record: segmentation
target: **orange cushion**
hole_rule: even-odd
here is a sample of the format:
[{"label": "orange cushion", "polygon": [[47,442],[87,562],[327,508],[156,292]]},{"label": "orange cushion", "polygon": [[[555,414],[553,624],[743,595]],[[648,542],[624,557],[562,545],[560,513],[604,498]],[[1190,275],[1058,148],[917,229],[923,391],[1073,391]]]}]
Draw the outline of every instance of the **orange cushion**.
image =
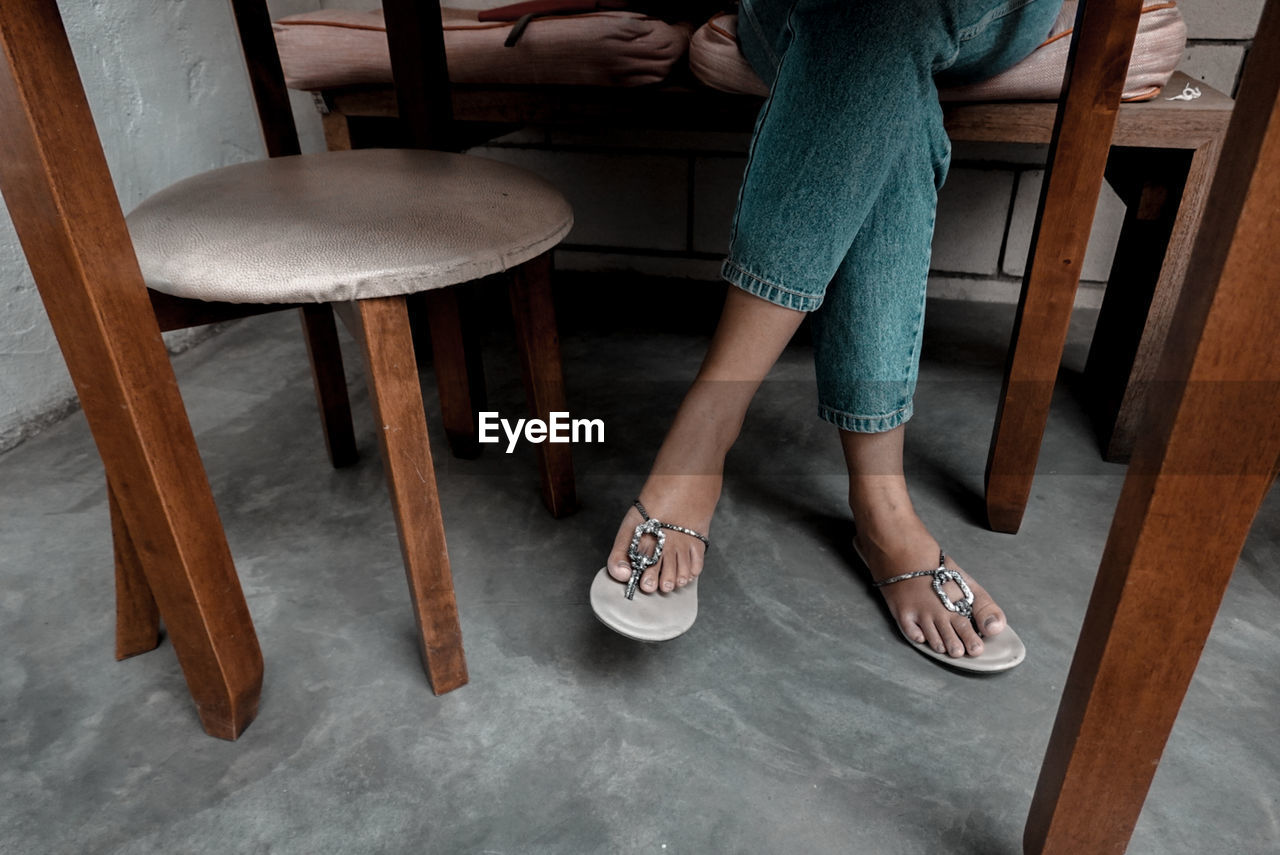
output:
[{"label": "orange cushion", "polygon": [[[945,101],[1056,100],[1061,91],[1070,39],[1078,3],[1074,0],[1066,0],[1048,38],[1038,49],[1017,65],[986,81],[940,90],[941,99]],[[1144,100],[1154,97],[1168,80],[1182,57],[1187,36],[1185,23],[1174,2],[1145,1],[1124,90],[1124,100]],[[710,87],[729,92],[766,95],[769,88],[759,79],[738,48],[735,15],[718,15],[693,34],[690,45],[689,64],[695,75]]]},{"label": "orange cushion", "polygon": [[[664,81],[676,61],[686,52],[691,28],[633,12],[598,12],[533,19],[513,48],[502,45],[514,24],[510,22],[479,23],[476,10],[443,9],[445,45],[451,80],[457,83],[634,86]],[[289,88],[316,90],[363,84],[386,84],[392,81],[389,53],[381,9],[367,12],[331,9],[285,17],[274,23],[275,37]]]}]

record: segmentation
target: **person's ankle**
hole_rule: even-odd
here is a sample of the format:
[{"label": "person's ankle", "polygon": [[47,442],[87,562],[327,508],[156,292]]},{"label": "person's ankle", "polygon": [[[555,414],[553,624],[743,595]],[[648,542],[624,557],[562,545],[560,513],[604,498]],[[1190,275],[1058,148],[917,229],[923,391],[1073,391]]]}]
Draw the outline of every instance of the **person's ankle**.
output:
[{"label": "person's ankle", "polygon": [[900,476],[877,476],[873,478],[851,478],[848,500],[856,521],[864,519],[869,522],[871,518],[894,518],[915,513],[904,478]]}]

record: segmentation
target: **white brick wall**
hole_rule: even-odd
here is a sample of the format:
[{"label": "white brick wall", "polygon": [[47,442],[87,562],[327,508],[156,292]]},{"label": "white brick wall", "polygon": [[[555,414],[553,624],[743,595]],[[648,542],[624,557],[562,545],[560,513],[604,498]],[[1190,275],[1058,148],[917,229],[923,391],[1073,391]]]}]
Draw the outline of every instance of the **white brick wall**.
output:
[{"label": "white brick wall", "polygon": [[998,273],[1001,250],[1015,173],[1008,170],[957,167],[952,169],[939,195],[932,262],[931,267],[936,271],[971,274],[990,277]]}]

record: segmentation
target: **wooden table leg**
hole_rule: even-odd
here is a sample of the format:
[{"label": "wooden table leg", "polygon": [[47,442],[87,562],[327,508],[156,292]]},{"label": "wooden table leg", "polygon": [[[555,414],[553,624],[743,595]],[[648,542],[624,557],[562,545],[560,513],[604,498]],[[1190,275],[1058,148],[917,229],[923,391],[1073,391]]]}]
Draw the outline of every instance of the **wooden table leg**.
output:
[{"label": "wooden table leg", "polygon": [[1061,358],[1117,114],[1128,62],[1143,0],[1116,0],[1112,3],[1090,0],[1081,2],[1070,51],[1063,98],[1058,109],[1041,198],[992,437],[985,479],[987,513],[991,528],[1013,533],[1019,528],[1029,495]]},{"label": "wooden table leg", "polygon": [[1136,442],[1148,394],[1159,394],[1150,388],[1187,270],[1187,264],[1201,219],[1222,141],[1216,137],[1191,151],[1114,149],[1107,173],[1123,186],[1125,173],[1145,175],[1145,179],[1127,193],[1118,189],[1128,209],[1085,370],[1085,383],[1093,400],[1092,410],[1105,460],[1127,463]]},{"label": "wooden table leg", "polygon": [[1236,108],[1156,380],[1169,390],[1153,402],[1120,498],[1032,804],[1024,840],[1027,853],[1121,853],[1126,848],[1163,749],[1254,516],[1275,477],[1280,448],[1280,232],[1275,212],[1280,209],[1280,0],[1269,0],[1247,63]]},{"label": "wooden table leg", "polygon": [[0,137],[0,186],[101,455],[114,496],[170,636],[205,730],[218,737],[235,738],[255,716],[263,677],[261,653],[174,376],[134,253],[55,1],[0,4],[0,111],[6,126]]},{"label": "wooden table leg", "polygon": [[419,635],[424,665],[435,693],[439,695],[464,685],[468,680],[456,603],[407,309],[403,296],[358,301],[356,308],[383,458]]},{"label": "wooden table leg", "polygon": [[[509,290],[527,398],[532,417],[548,423],[552,412],[567,413],[560,349],[551,288],[551,256],[548,252],[514,269]],[[570,443],[543,442],[535,446],[544,503],[555,518],[562,518],[577,509],[577,501]]]}]

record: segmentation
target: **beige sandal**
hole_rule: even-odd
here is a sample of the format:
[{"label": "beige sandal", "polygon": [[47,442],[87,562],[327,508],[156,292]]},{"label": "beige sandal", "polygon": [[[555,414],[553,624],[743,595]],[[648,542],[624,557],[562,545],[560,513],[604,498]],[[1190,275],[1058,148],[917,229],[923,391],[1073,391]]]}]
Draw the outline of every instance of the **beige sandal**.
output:
[{"label": "beige sandal", "polygon": [[[983,652],[976,656],[967,654],[961,657],[955,657],[935,651],[927,642],[918,642],[910,638],[895,620],[901,634],[913,647],[926,656],[956,669],[978,673],[995,673],[1012,669],[1025,659],[1027,649],[1008,623],[998,635],[987,637],[976,627],[983,640]],[[972,608],[974,595],[960,572],[947,567],[945,554],[940,549],[938,568],[915,571],[872,582],[872,588],[878,588],[910,579],[931,576],[933,589],[947,610],[961,615],[972,621]],[[954,582],[960,589],[963,597],[954,603],[942,587],[948,582]],[[855,541],[854,550],[869,570],[869,565]]]},{"label": "beige sandal", "polygon": [[[642,641],[666,641],[681,635],[692,627],[697,615],[697,578],[669,592],[656,592],[635,597],[638,584],[644,570],[656,564],[661,557],[665,542],[665,529],[696,537],[709,549],[709,540],[703,535],[691,529],[650,518],[640,500],[633,502],[645,522],[636,527],[628,552],[632,573],[625,586],[609,575],[607,567],[601,569],[593,580],[590,591],[590,601],[596,617],[609,628],[631,639]],[[640,553],[640,541],[647,533],[657,540],[653,554]]]}]

